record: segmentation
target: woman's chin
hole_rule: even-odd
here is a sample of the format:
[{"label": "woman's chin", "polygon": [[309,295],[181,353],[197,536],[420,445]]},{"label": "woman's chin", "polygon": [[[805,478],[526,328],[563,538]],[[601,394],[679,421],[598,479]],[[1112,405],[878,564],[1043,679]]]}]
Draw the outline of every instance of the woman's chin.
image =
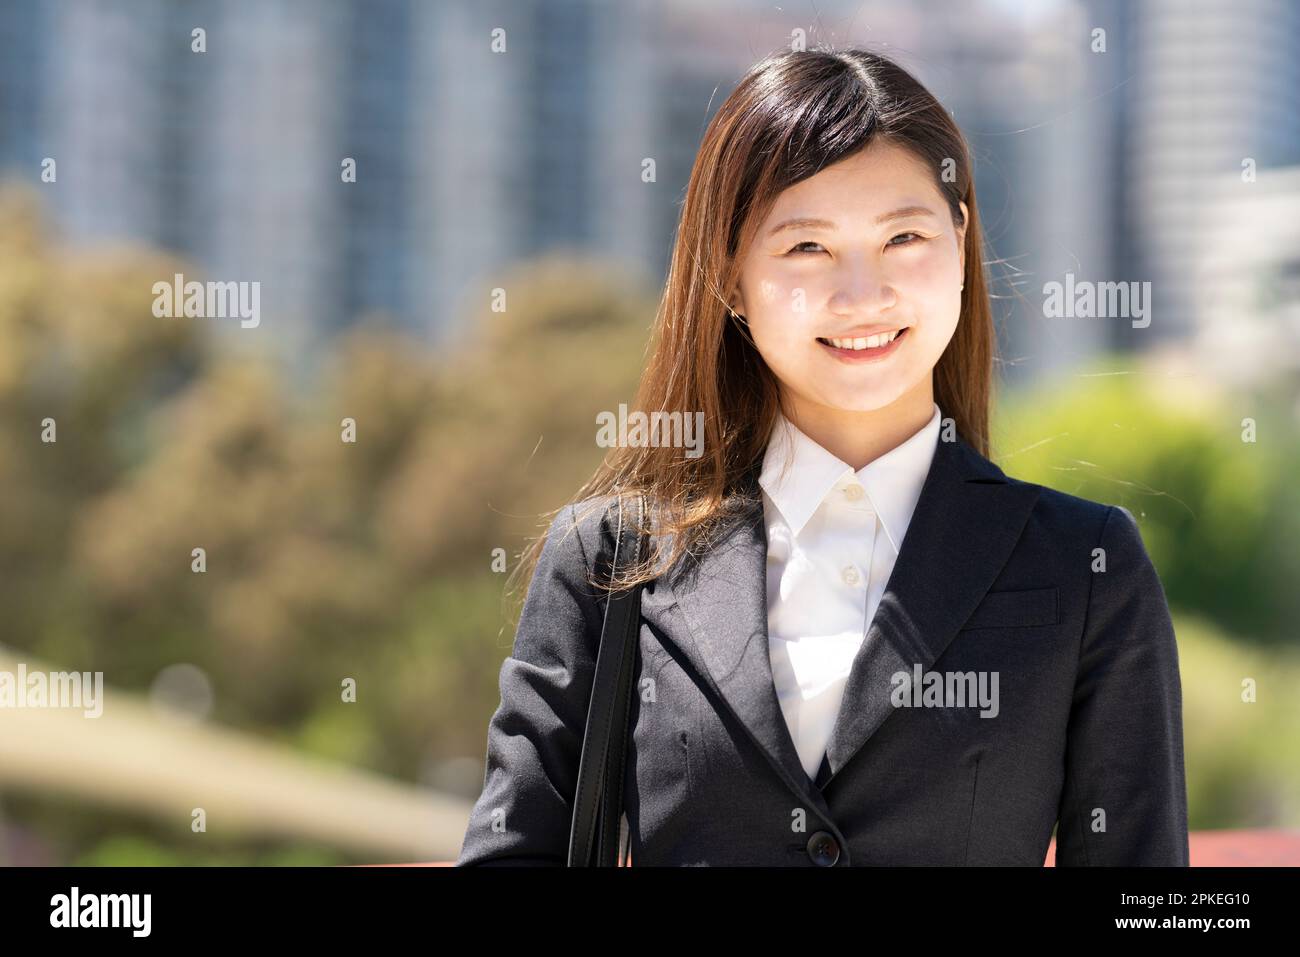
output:
[{"label": "woman's chin", "polygon": [[828,396],[823,400],[823,404],[839,411],[853,413],[868,413],[880,411],[887,408],[896,402],[900,396],[901,392],[873,392],[866,394],[859,391],[850,394]]}]

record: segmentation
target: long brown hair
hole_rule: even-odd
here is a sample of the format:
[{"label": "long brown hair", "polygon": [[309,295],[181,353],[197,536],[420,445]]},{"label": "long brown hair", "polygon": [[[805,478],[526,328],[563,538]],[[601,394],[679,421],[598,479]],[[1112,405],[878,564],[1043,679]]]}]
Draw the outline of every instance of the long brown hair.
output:
[{"label": "long brown hair", "polygon": [[[963,299],[955,334],[933,370],[935,400],[963,440],[987,456],[990,391],[995,340],[983,260],[983,243],[968,145],[947,111],[911,74],[884,56],[858,49],[784,52],[764,58],[752,67],[709,122],[690,176],[663,297],[656,316],[649,357],[630,410],[704,416],[703,453],[692,459],[679,447],[633,444],[616,446],[574,499],[591,509],[644,492],[651,506],[653,542],[647,559],[616,583],[625,587],[657,576],[703,545],[722,520],[754,502],[754,476],[780,408],[778,383],[755,347],[744,324],[730,312],[726,291],[734,288],[747,247],[779,193],[881,138],[908,149],[930,169],[958,227],[962,222],[961,201],[967,208]],[[514,574],[531,580],[545,535],[528,548]]]}]

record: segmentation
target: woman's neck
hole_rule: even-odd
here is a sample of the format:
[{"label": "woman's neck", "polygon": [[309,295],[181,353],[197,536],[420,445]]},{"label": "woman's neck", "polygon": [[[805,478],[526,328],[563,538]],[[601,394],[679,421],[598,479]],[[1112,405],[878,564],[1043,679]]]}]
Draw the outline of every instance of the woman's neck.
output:
[{"label": "woman's neck", "polygon": [[932,417],[934,404],[932,385],[928,380],[886,407],[869,411],[850,411],[804,402],[792,397],[787,400],[787,418],[803,433],[856,471],[898,446],[922,429]]}]

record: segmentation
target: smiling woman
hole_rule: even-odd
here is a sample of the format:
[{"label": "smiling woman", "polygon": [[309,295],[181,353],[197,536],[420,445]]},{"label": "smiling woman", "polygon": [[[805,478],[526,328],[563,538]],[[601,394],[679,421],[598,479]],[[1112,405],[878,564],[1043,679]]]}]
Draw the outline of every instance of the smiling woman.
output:
[{"label": "smiling woman", "polygon": [[[601,786],[624,801],[629,846],[638,865],[1042,864],[1056,827],[1056,864],[1188,864],[1178,650],[1163,592],[1130,512],[1009,477],[987,457],[993,334],[970,152],[947,110],[907,71],[873,52],[782,53],[756,64],[710,121],[691,175],[637,410],[698,412],[705,429],[702,455],[648,443],[616,447],[517,569],[531,578],[511,657],[501,666],[501,701],[488,730],[484,787],[467,827],[459,864],[540,864],[587,863],[577,784],[588,717],[626,733],[626,775]],[[637,494],[649,503],[644,559],[615,584],[643,586],[631,617],[638,694],[612,718],[591,705],[616,542],[623,499]]]}]

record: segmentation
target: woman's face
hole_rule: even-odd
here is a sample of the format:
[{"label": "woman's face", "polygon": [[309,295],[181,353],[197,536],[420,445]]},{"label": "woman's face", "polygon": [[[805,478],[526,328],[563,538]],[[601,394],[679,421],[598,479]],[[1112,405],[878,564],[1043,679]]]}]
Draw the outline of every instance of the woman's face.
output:
[{"label": "woman's face", "polygon": [[[745,317],[757,348],[796,407],[862,412],[884,408],[907,395],[932,395],[932,371],[954,333],[960,312],[966,206],[962,203],[963,227],[957,230],[931,171],[904,148],[877,140],[868,147],[784,191],[774,203],[741,264],[738,294],[731,300],[736,311]],[[834,347],[828,340],[838,339],[841,346],[862,346],[864,337],[900,329],[906,330],[888,345],[856,350]]]}]

